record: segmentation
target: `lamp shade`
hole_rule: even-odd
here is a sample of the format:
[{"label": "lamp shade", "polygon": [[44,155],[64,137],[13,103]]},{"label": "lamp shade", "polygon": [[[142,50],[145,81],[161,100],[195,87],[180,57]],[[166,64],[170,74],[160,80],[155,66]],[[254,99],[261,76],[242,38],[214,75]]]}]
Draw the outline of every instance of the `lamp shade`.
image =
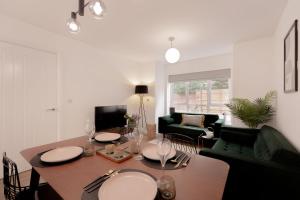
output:
[{"label": "lamp shade", "polygon": [[148,86],[146,85],[136,85],[135,88],[135,94],[147,94],[148,92]]}]

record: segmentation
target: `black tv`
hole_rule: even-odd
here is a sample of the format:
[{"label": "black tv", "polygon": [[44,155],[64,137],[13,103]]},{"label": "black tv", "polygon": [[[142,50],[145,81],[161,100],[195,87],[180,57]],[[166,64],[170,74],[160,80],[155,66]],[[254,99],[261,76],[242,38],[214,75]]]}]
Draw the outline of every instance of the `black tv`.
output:
[{"label": "black tv", "polygon": [[127,109],[126,105],[116,105],[114,106],[99,106],[95,107],[95,126],[96,132],[103,130],[108,129],[119,127],[124,127],[126,124],[126,120],[123,116],[127,113]]}]

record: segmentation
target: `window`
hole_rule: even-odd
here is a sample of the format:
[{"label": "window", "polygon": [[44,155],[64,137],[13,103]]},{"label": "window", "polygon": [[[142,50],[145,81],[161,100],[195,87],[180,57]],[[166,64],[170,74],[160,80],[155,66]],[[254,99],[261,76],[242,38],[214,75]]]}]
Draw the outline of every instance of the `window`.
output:
[{"label": "window", "polygon": [[229,83],[229,79],[218,79],[214,80],[202,80],[196,81],[198,80],[184,81],[178,81],[170,83],[170,106],[175,108],[175,110],[181,112],[204,113],[209,113],[222,114],[229,111],[225,104],[229,102],[230,94]]}]

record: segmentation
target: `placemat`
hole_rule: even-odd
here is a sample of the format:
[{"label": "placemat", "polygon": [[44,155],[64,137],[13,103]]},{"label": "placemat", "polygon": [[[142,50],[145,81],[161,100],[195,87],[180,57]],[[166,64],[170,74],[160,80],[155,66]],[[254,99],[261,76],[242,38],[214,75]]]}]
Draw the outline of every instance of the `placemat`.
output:
[{"label": "placemat", "polygon": [[[163,170],[163,169],[159,160],[158,161],[156,160],[152,160],[145,157],[144,158],[141,162],[148,167],[160,170]],[[167,160],[164,170],[173,170],[174,170],[183,168],[184,167],[180,165],[179,167],[175,168],[174,168],[177,163],[173,163],[169,160],[168,162]],[[175,158],[181,154],[182,152],[183,154],[183,152],[176,150],[176,154],[174,158]]]},{"label": "placemat", "polygon": [[84,156],[84,152],[78,156],[70,160],[62,162],[54,163],[48,163],[41,161],[41,155],[49,151],[54,149],[50,149],[46,151],[44,151],[35,155],[30,161],[31,166],[36,167],[42,168],[47,167],[62,165],[68,163],[72,162],[79,159]]},{"label": "placemat", "polygon": [[[82,197],[81,195],[81,200],[98,200],[98,193],[99,189],[105,181],[99,185],[99,188],[98,188],[93,191],[89,193],[83,190]],[[123,169],[118,172],[120,173],[129,172],[133,171],[134,172],[141,172],[146,174],[150,176],[156,181],[158,179],[152,175],[144,171],[136,169]],[[157,196],[155,199],[156,200],[158,199],[158,193]],[[131,192],[133,191],[128,191]]]}]

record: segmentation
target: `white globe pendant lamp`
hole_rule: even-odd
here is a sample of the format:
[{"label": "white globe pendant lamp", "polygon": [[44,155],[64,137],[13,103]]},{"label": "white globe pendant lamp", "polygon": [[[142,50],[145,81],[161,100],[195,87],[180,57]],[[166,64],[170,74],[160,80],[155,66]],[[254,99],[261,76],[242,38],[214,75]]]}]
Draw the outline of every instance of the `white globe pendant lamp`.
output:
[{"label": "white globe pendant lamp", "polygon": [[178,62],[180,58],[180,54],[179,50],[173,47],[173,42],[175,39],[174,37],[170,37],[169,40],[171,44],[171,48],[168,49],[165,54],[165,58],[167,62],[172,64]]}]

